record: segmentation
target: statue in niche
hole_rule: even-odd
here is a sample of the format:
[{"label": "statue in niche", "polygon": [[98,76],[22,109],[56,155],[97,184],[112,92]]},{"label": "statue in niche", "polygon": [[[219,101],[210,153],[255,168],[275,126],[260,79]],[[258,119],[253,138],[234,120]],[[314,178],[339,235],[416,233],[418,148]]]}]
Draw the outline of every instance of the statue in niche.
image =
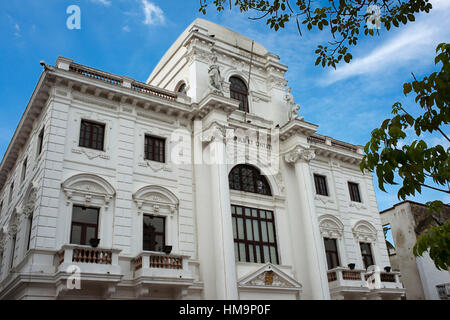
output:
[{"label": "statue in niche", "polygon": [[293,119],[299,118],[298,117],[298,111],[300,108],[301,107],[297,104],[295,104],[294,98],[292,94],[291,93],[291,87],[288,87],[285,95],[285,99],[287,103],[289,108],[288,111],[288,117],[289,121]]},{"label": "statue in niche", "polygon": [[213,55],[211,66],[210,64],[208,72],[209,78],[209,87],[213,93],[223,96],[223,79],[220,74],[220,71],[219,66],[217,63],[217,57]]}]

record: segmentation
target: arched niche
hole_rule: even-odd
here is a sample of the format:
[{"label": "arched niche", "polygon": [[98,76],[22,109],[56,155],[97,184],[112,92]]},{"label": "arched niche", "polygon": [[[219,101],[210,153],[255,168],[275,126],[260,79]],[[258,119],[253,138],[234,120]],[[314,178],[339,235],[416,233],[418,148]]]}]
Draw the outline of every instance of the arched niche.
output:
[{"label": "arched niche", "polygon": [[360,221],[356,222],[352,229],[354,237],[359,241],[364,242],[375,242],[377,238],[377,232],[375,227],[369,222],[365,220],[358,220]]},{"label": "arched niche", "polygon": [[153,185],[143,187],[137,191],[133,195],[133,199],[135,202],[138,209],[138,214],[142,214],[144,212],[153,213],[159,215],[173,215],[178,210],[179,204],[179,200],[172,192],[164,187]]},{"label": "arched niche", "polygon": [[344,230],[344,226],[342,222],[336,217],[332,215],[328,214],[326,214],[319,217],[319,225],[320,231],[322,236],[326,238],[341,238],[343,235]]},{"label": "arched niche", "polygon": [[108,208],[115,195],[115,190],[109,182],[102,178],[96,175],[83,173],[72,176],[62,183],[62,188],[66,197],[66,204],[69,205],[73,203],[83,204],[87,206],[92,205],[102,206]]}]

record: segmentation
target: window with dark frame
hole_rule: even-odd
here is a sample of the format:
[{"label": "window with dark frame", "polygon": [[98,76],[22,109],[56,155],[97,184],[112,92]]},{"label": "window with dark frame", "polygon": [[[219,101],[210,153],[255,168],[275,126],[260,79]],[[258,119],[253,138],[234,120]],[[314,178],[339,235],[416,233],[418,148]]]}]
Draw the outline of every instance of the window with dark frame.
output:
[{"label": "window with dark frame", "polygon": [[265,176],[261,175],[258,169],[254,167],[249,165],[242,164],[236,166],[230,171],[229,176],[229,188],[233,190],[243,191],[248,192],[271,196],[271,191],[270,186]]},{"label": "window with dark frame", "polygon": [[43,144],[44,134],[45,127],[43,127],[40,132],[38,138],[38,142],[37,153],[38,157],[41,153],[43,148]]},{"label": "window with dark frame", "polygon": [[338,252],[337,243],[336,239],[328,238],[324,238],[324,242],[326,257],[327,261],[328,269],[333,269],[339,266],[340,265]]},{"label": "window with dark frame", "polygon": [[186,84],[184,83],[182,83],[178,88],[177,92],[184,94],[188,93],[186,91]]},{"label": "window with dark frame", "polygon": [[21,182],[23,182],[24,181],[26,177],[27,165],[27,159],[26,157],[22,165],[22,169]]},{"label": "window with dark frame", "polygon": [[145,135],[145,139],[144,154],[145,160],[149,160],[154,161],[165,163],[165,140],[164,138],[154,137],[156,136]]},{"label": "window with dark frame", "polygon": [[249,112],[248,101],[248,91],[247,87],[243,81],[240,78],[232,76],[229,80],[230,82],[230,97],[233,99],[239,100],[240,102],[239,106],[239,110],[246,112]]},{"label": "window with dark frame", "polygon": [[234,205],[231,206],[235,255],[236,261],[256,263],[263,263],[270,262],[274,264],[279,264],[276,236],[274,216],[272,211],[265,210]]},{"label": "window with dark frame", "polygon": [[71,230],[71,244],[88,245],[90,244],[90,239],[94,238],[94,239],[98,238],[98,228],[99,210],[100,209],[96,208],[74,205],[73,208]]},{"label": "window with dark frame", "polygon": [[82,147],[103,151],[104,147],[104,142],[105,124],[102,124],[86,120],[81,120],[80,137],[79,142],[79,146]]},{"label": "window with dark frame", "polygon": [[329,196],[327,188],[326,177],[322,175],[314,174],[314,178],[316,193],[320,195]]},{"label": "window with dark frame", "polygon": [[28,251],[30,247],[31,237],[32,228],[33,218],[33,211],[30,215],[30,217],[28,219],[28,225],[27,242],[27,248],[26,250]]},{"label": "window with dark frame", "polygon": [[143,251],[154,251],[163,252],[165,244],[165,219],[164,217],[149,215],[143,215]]},{"label": "window with dark frame", "polygon": [[13,181],[10,186],[10,191],[9,195],[8,204],[10,204],[12,200],[14,191],[14,181]]},{"label": "window with dark frame", "polygon": [[349,182],[348,183],[348,184],[350,196],[351,201],[360,202],[361,202],[361,200],[359,190],[359,186],[357,183]]},{"label": "window with dark frame", "polygon": [[362,256],[362,258],[364,265],[364,267],[366,270],[369,266],[374,265],[374,261],[371,248],[371,244],[369,243],[365,243],[361,242],[360,245],[361,252]]},{"label": "window with dark frame", "polygon": [[10,269],[13,268],[14,264],[14,260],[16,244],[17,233],[15,233],[12,238],[11,254],[10,259],[10,263],[9,267]]}]

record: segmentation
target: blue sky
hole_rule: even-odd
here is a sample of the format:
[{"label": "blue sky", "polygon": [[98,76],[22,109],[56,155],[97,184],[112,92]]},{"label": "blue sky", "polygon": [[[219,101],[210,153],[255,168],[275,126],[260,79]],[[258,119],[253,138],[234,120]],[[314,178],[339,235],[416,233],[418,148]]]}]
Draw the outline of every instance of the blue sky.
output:
[{"label": "blue sky", "polygon": [[[21,0],[17,1],[0,1],[0,27],[2,39],[0,46],[0,96],[2,103],[0,107],[0,159],[4,153],[36,84],[42,70],[39,63],[42,59],[53,66],[58,56],[65,56],[79,63],[120,75],[125,75],[144,82],[164,53],[188,25],[198,16],[223,25],[260,43],[270,51],[276,53],[289,68],[286,76],[296,101],[301,107],[299,113],[308,121],[319,125],[318,133],[352,143],[364,145],[370,136],[370,132],[390,115],[393,102],[400,101],[413,113],[418,110],[411,97],[404,97],[402,93],[402,83],[412,80],[411,71],[418,79],[438,69],[434,64],[434,50],[438,43],[450,40],[450,0],[434,0],[431,13],[418,16],[415,22],[389,32],[381,28],[379,36],[364,38],[352,52],[354,58],[351,64],[341,65],[335,70],[314,66],[316,46],[329,40],[328,34],[304,31],[300,38],[294,22],[278,32],[268,29],[264,21],[251,21],[236,11],[217,12],[211,7],[205,16],[198,12],[199,1],[113,0]],[[388,193],[381,192],[374,181],[380,211],[397,203],[397,187],[388,187]],[[66,28],[67,7],[74,4],[81,8],[81,30],[70,30]],[[423,194],[410,199],[420,202],[438,199],[450,203],[450,197],[432,190],[423,190]],[[449,146],[439,135],[422,137],[429,143],[438,143]]]}]

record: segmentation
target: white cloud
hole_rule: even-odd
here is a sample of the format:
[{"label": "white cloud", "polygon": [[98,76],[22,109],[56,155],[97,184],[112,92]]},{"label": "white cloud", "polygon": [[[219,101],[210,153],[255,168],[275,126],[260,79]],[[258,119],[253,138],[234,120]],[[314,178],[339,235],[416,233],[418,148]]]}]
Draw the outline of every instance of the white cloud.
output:
[{"label": "white cloud", "polygon": [[130,32],[131,31],[129,26],[127,25],[126,25],[121,29],[126,32]]},{"label": "white cloud", "polygon": [[110,6],[111,5],[111,1],[109,0],[91,0],[92,2],[101,4],[106,6]]},{"label": "white cloud", "polygon": [[161,8],[150,2],[146,0],[142,0],[143,9],[145,17],[145,20],[142,22],[147,25],[153,25],[162,24],[165,22],[165,18],[164,13]]},{"label": "white cloud", "polygon": [[[373,50],[365,56],[360,58],[356,58],[349,64],[344,64],[335,70],[330,71],[323,83],[328,85],[340,80],[359,75],[367,75],[388,70],[392,71],[400,67],[414,62],[421,63],[428,63],[432,61],[432,57],[428,58],[429,54],[434,52],[435,47],[438,43],[447,41],[450,36],[450,30],[444,27],[444,21],[450,20],[450,2],[441,0],[432,0],[433,8],[430,12],[413,23],[409,23],[398,30],[390,30],[395,35],[391,39],[379,47]],[[435,23],[441,20],[441,24]]]}]

